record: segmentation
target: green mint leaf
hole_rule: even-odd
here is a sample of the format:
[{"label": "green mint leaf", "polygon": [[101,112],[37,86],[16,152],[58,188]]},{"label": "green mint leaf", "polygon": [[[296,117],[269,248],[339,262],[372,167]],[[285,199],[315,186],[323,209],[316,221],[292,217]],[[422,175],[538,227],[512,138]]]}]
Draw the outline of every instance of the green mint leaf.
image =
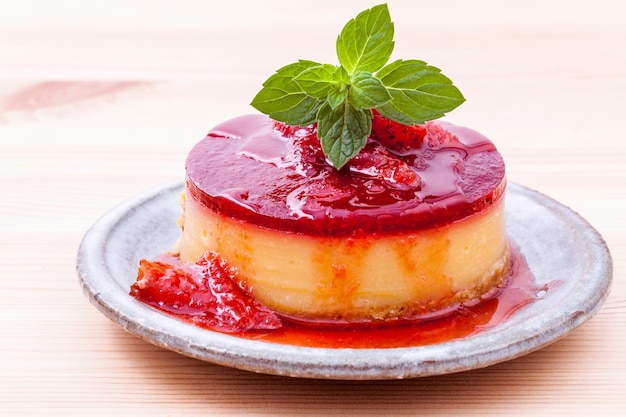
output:
[{"label": "green mint leaf", "polygon": [[386,4],[381,4],[359,14],[345,25],[336,42],[336,49],[340,66],[302,60],[281,68],[263,84],[263,88],[252,101],[252,106],[274,119],[290,125],[308,125],[318,122],[317,132],[324,152],[333,165],[338,169],[342,167],[363,148],[371,131],[371,109],[375,109],[385,117],[399,123],[412,125],[441,117],[465,101],[463,95],[439,69],[418,60],[398,60],[386,65],[394,48],[393,36],[394,27]]},{"label": "green mint leaf", "polygon": [[343,67],[339,66],[333,75],[333,78],[336,82],[333,87],[329,91],[328,95],[326,99],[331,108],[334,109],[345,101],[348,95],[350,82],[350,77]]},{"label": "green mint leaf", "polygon": [[392,100],[376,108],[383,116],[403,124],[415,124],[438,118],[462,104],[465,100],[462,94],[452,83],[450,79],[443,75],[439,69],[418,60],[398,60],[389,64],[378,71],[377,76],[382,82],[391,96]]},{"label": "green mint leaf", "polygon": [[349,89],[348,98],[349,102],[357,109],[369,109],[384,105],[391,100],[391,96],[381,81],[369,72],[361,71],[357,71],[351,78],[351,84]]},{"label": "green mint leaf", "polygon": [[343,89],[331,89],[327,98],[327,102],[333,110],[340,105],[347,99],[349,90],[345,88]]},{"label": "green mint leaf", "polygon": [[386,4],[382,4],[362,12],[346,24],[336,42],[336,49],[340,64],[351,74],[357,71],[375,72],[384,66],[389,59],[394,47],[393,37],[394,27]]},{"label": "green mint leaf", "polygon": [[335,87],[338,82],[335,77],[338,67],[330,64],[321,64],[323,65],[312,66],[301,73],[294,79],[300,86],[303,91],[312,97],[319,99],[326,99],[329,93],[330,89]]},{"label": "green mint leaf", "polygon": [[282,67],[273,75],[264,82],[261,91],[256,95],[251,104],[255,108],[273,119],[292,125],[307,125],[315,122],[317,112],[322,103],[317,99],[304,92],[301,87],[295,80],[300,74],[313,67],[320,66],[321,64],[311,61],[302,60],[295,63]]},{"label": "green mint leaf", "polygon": [[371,131],[371,112],[368,110],[360,110],[355,108],[347,100],[334,109],[327,104],[322,106],[319,111],[318,128],[318,134],[324,152],[332,163],[335,168],[340,169],[351,159],[365,146],[367,138]]}]

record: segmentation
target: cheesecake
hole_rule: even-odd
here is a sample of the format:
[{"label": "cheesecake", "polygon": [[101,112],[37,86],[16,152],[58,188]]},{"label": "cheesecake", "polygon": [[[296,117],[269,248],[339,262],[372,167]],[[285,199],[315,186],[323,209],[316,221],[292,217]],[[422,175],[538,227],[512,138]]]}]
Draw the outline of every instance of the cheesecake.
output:
[{"label": "cheesecake", "polygon": [[316,125],[288,126],[259,113],[234,118],[213,128],[190,152],[186,161],[186,186],[182,196],[183,214],[179,220],[183,230],[177,247],[182,264],[194,264],[207,253],[217,254],[236,270],[236,284],[255,300],[284,316],[307,321],[336,322],[366,322],[437,315],[490,294],[507,280],[510,266],[510,252],[504,224],[505,165],[493,142],[474,130],[437,120],[414,126],[401,126],[374,113],[372,131],[360,153],[340,169],[334,168],[321,148]]}]

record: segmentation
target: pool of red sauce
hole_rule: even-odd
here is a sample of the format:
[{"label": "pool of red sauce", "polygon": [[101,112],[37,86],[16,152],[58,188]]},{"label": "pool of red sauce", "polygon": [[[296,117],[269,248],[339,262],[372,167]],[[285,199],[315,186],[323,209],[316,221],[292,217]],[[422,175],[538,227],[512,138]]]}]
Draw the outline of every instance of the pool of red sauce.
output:
[{"label": "pool of red sauce", "polygon": [[[187,284],[170,279],[186,267],[179,264],[177,258],[170,255],[164,255],[152,263],[144,261],[143,268],[149,268],[141,273],[138,282],[143,279],[143,285],[134,284],[131,288],[131,295],[146,304],[186,322],[206,329],[230,334],[237,337],[289,345],[330,348],[389,348],[423,346],[457,340],[495,328],[524,307],[540,298],[540,294],[548,289],[544,286],[538,286],[522,255],[517,248],[512,247],[512,267],[506,283],[492,292],[488,297],[458,306],[448,311],[425,318],[408,318],[390,321],[366,323],[320,323],[296,320],[276,313],[250,299],[244,291],[227,282],[235,277],[217,274],[217,280],[209,274],[197,274],[193,279],[197,285],[194,289],[197,298],[203,297],[213,305],[208,311],[196,300],[181,294],[189,293]],[[168,289],[164,290],[163,282],[145,283],[145,273],[151,274],[150,265],[157,265],[157,273],[162,273],[161,268],[169,269],[167,285]],[[215,305],[216,299],[227,301],[227,306]],[[243,320],[243,330],[235,320]],[[216,298],[215,291],[216,286],[221,293]],[[220,313],[228,316],[224,320]]]}]

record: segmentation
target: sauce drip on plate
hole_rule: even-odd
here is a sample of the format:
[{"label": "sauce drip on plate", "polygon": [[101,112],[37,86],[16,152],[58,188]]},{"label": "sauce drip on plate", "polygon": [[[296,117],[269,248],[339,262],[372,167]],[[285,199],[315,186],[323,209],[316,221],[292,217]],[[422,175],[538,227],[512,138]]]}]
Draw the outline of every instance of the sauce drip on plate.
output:
[{"label": "sauce drip on plate", "polygon": [[387,348],[420,346],[446,342],[470,336],[496,327],[525,306],[540,298],[547,288],[538,286],[520,251],[512,247],[512,267],[506,283],[485,297],[443,312],[436,312],[433,316],[380,322],[358,323],[327,323],[305,322],[282,316],[255,301],[233,283],[236,272],[216,254],[207,254],[195,265],[180,265],[176,256],[164,255],[154,261],[142,261],[138,279],[131,288],[131,295],[144,303],[187,322],[214,331],[222,332],[249,339],[292,345],[333,348]]}]

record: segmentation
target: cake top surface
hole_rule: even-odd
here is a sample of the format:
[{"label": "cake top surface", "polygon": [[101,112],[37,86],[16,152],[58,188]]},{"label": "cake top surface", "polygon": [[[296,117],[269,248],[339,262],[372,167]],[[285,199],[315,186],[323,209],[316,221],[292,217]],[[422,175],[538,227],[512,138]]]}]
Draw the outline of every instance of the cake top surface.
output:
[{"label": "cake top surface", "polygon": [[475,131],[440,121],[427,123],[404,135],[418,137],[408,146],[385,143],[394,138],[394,134],[377,133],[376,126],[384,128],[384,124],[374,122],[373,132],[362,151],[339,171],[330,164],[320,147],[315,124],[307,127],[286,126],[263,115],[241,116],[218,125],[190,151],[186,164],[188,193],[207,208],[222,215],[272,229],[313,235],[354,236],[365,233],[389,234],[421,230],[445,225],[482,211],[501,198],[505,187],[505,170],[502,158],[490,140]]}]

